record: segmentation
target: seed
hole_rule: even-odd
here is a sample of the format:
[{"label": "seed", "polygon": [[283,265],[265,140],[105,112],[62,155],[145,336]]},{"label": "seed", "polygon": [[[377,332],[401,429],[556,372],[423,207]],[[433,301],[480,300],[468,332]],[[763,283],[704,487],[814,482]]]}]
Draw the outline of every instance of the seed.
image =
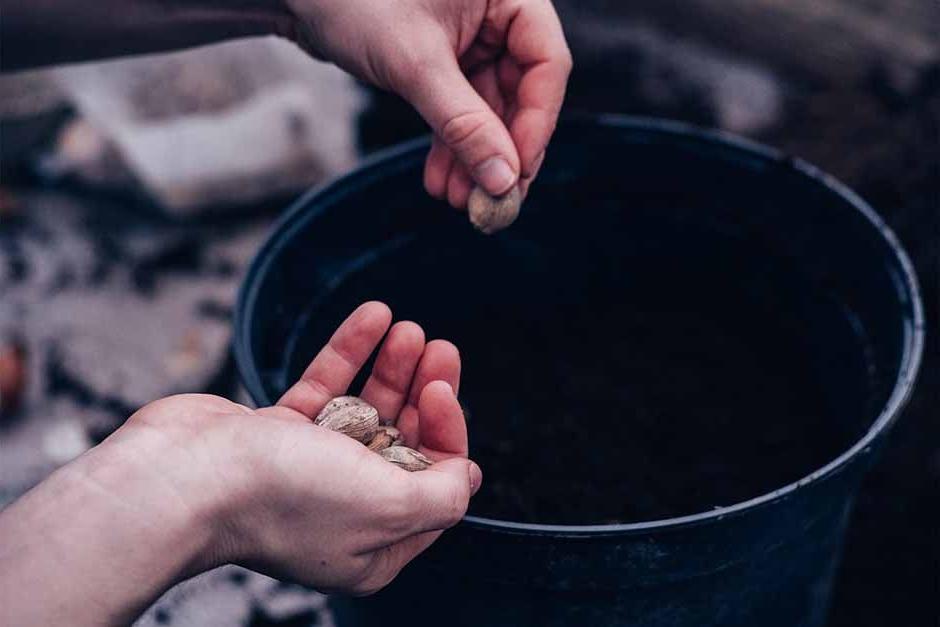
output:
[{"label": "seed", "polygon": [[400,432],[397,428],[389,426],[381,425],[377,429],[373,438],[367,445],[369,449],[378,452],[391,446],[400,445],[403,441]]},{"label": "seed", "polygon": [[421,453],[408,447],[396,445],[383,449],[379,453],[383,458],[405,470],[412,472],[424,470],[431,466],[433,462]]},{"label": "seed", "polygon": [[378,412],[375,408],[361,399],[351,396],[346,396],[332,399],[315,418],[314,423],[325,428],[342,433],[364,444],[369,444],[374,437],[379,426]]},{"label": "seed", "polygon": [[497,197],[490,196],[485,190],[478,186],[472,190],[468,200],[468,210],[471,222],[477,229],[486,234],[492,234],[507,227],[513,223],[518,216],[522,199],[521,191],[518,186],[514,186],[506,193]]}]

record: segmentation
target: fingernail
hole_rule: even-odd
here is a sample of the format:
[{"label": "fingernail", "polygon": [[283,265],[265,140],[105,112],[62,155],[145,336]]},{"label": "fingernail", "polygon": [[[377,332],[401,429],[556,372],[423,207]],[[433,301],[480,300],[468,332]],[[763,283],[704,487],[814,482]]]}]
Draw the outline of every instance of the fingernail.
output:
[{"label": "fingernail", "polygon": [[475,168],[474,178],[491,196],[498,196],[506,192],[515,182],[516,176],[514,172],[507,161],[501,157],[491,157]]},{"label": "fingernail", "polygon": [[482,472],[479,466],[475,462],[471,461],[469,463],[469,472],[471,496],[476,494],[482,483]]}]

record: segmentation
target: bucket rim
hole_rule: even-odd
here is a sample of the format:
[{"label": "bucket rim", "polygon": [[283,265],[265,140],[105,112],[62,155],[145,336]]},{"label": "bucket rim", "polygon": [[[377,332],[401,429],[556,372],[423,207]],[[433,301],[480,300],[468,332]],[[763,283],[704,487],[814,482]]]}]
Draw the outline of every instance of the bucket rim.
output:
[{"label": "bucket rim", "polygon": [[[889,397],[865,434],[836,458],[798,480],[747,500],[697,513],[654,520],[628,523],[573,525],[524,523],[466,514],[459,525],[486,531],[518,535],[588,538],[642,534],[667,531],[715,522],[784,500],[803,488],[839,474],[855,459],[871,453],[877,441],[897,420],[912,394],[922,360],[926,331],[921,293],[912,263],[897,237],[877,212],[850,188],[814,165],[769,146],[720,130],[703,128],[684,122],[657,118],[616,114],[575,114],[564,117],[566,122],[612,127],[618,130],[646,132],[674,139],[696,140],[708,145],[733,151],[749,158],[775,164],[784,163],[837,196],[866,220],[888,247],[900,271],[894,278],[896,291],[909,308],[910,317],[905,326],[900,368]],[[378,178],[387,166],[415,153],[422,152],[430,145],[430,137],[425,136],[406,141],[373,153],[350,172],[310,189],[293,202],[271,228],[266,239],[250,263],[238,292],[233,323],[233,352],[240,379],[254,402],[260,405],[271,404],[255,363],[250,340],[252,317],[262,279],[278,253],[291,238],[301,218],[312,219],[324,209],[321,202],[360,185],[360,181]],[[320,207],[311,204],[321,200]]]}]

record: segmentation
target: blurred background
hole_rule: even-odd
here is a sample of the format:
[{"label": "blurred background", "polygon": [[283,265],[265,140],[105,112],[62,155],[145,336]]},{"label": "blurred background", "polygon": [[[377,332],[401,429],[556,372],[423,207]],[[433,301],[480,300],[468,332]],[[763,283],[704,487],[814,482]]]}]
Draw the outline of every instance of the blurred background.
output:
[{"label": "blurred background", "polygon": [[[398,98],[360,85],[332,66],[310,60],[288,42],[256,38],[185,52],[0,76],[0,506],[10,502],[54,469],[101,440],[139,406],[162,395],[186,391],[211,391],[242,399],[229,350],[231,311],[242,273],[277,215],[303,190],[346,171],[372,151],[427,131],[419,118]],[[875,471],[868,476],[852,520],[831,614],[831,626],[936,625],[940,619],[940,358],[936,337],[940,275],[940,7],[934,0],[723,0],[651,1],[557,0],[576,63],[565,110],[627,113],[672,118],[742,134],[806,159],[845,181],[881,212],[913,257],[927,305],[928,349],[918,390]],[[229,566],[173,589],[140,620],[139,625],[328,625],[332,621],[320,595]]]}]

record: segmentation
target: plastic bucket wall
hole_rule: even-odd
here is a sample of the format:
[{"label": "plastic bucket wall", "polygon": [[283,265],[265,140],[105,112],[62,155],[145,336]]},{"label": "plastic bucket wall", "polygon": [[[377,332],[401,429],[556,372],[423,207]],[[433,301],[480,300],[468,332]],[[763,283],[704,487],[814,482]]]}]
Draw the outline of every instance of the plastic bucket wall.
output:
[{"label": "plastic bucket wall", "polygon": [[[350,175],[304,196],[287,212],[255,259],[245,280],[236,313],[234,351],[245,385],[259,406],[273,402],[353,305],[370,297],[388,301],[399,316],[419,320],[433,336],[449,337],[452,311],[471,309],[484,325],[495,312],[535,298],[540,306],[584,297],[600,263],[618,276],[657,272],[641,255],[693,249],[701,242],[743,242],[757,262],[764,255],[785,260],[806,283],[805,295],[790,302],[814,348],[810,367],[825,384],[832,419],[851,435],[842,454],[794,483],[739,503],[669,519],[627,524],[570,526],[526,524],[469,516],[408,568],[389,588],[368,599],[335,602],[340,624],[389,625],[446,618],[452,625],[822,626],[845,527],[859,482],[909,395],[918,368],[923,341],[923,321],[917,285],[906,256],[875,212],[847,189],[809,165],[747,142],[669,122],[608,116],[562,123],[522,217],[510,230],[491,239],[474,233],[461,215],[424,195],[420,173],[428,141],[411,142],[376,156]],[[415,288],[415,276],[443,285],[435,295]],[[374,270],[384,266],[407,271],[408,276]],[[730,294],[750,288],[731,283]],[[466,360],[474,346],[461,346]]]}]

